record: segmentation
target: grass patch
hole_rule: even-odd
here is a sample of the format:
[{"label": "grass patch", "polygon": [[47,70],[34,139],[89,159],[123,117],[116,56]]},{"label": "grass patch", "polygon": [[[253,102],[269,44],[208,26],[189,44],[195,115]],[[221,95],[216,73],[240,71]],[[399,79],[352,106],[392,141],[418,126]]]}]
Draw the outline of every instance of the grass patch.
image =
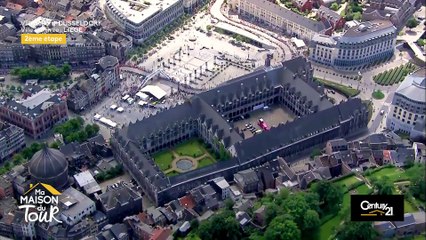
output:
[{"label": "grass patch", "polygon": [[382,168],[370,174],[370,175],[366,177],[371,180],[372,177],[379,179],[380,179],[384,176],[387,176],[394,184],[394,182],[403,181],[408,179],[408,177],[407,172],[395,167],[384,167],[386,168]]},{"label": "grass patch", "polygon": [[167,150],[165,151],[159,152],[153,155],[154,162],[157,164],[162,171],[166,171],[167,169],[171,168],[171,164],[174,158],[174,157],[171,151]]},{"label": "grass patch", "polygon": [[372,97],[377,100],[380,100],[384,98],[385,96],[383,92],[379,90],[375,90],[372,94]]},{"label": "grass patch", "polygon": [[340,185],[348,187],[353,184],[360,181],[361,180],[357,179],[354,175],[347,177],[339,179],[340,180],[335,181],[336,184],[340,184]]},{"label": "grass patch", "polygon": [[413,213],[419,211],[415,206],[405,199],[404,200],[404,213]]},{"label": "grass patch", "polygon": [[175,176],[180,174],[180,173],[174,170],[171,171],[166,174],[166,176],[170,177]]},{"label": "grass patch", "polygon": [[407,63],[407,64],[394,68],[385,71],[374,76],[373,79],[377,84],[384,86],[392,85],[398,83],[399,83],[404,80],[405,77],[416,69],[415,65],[411,63]]},{"label": "grass patch", "polygon": [[326,80],[317,78],[313,78],[316,79],[314,80],[328,88],[330,88],[346,96],[347,98],[356,96],[357,95],[361,92],[360,91],[351,87],[340,84]]},{"label": "grass patch", "polygon": [[192,139],[178,145],[174,150],[177,153],[181,156],[188,156],[196,158],[201,156],[207,152],[201,144],[197,139]]},{"label": "grass patch", "polygon": [[215,163],[215,161],[209,157],[206,157],[202,158],[202,159],[198,161],[198,168],[200,168],[205,167],[214,163]]}]

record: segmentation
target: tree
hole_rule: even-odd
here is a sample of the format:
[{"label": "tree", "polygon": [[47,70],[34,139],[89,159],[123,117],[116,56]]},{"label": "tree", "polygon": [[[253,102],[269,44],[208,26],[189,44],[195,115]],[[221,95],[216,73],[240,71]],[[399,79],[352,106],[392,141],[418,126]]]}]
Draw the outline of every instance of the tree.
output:
[{"label": "tree", "polygon": [[419,25],[419,21],[416,18],[412,17],[407,21],[406,26],[407,27],[411,30],[413,28],[417,27]]},{"label": "tree", "polygon": [[418,164],[420,165],[415,165],[412,167],[406,170],[407,171],[407,175],[410,176],[410,184],[409,189],[412,195],[417,198],[423,201],[426,201],[426,187],[425,170],[425,166],[423,163],[422,165]]},{"label": "tree", "polygon": [[361,20],[362,18],[362,13],[360,12],[354,12],[353,15],[352,14],[354,20]]},{"label": "tree", "polygon": [[239,229],[239,225],[234,216],[234,212],[230,211],[223,211],[207,220],[200,223],[199,227],[197,231],[199,237],[204,240],[226,239],[235,240],[240,239],[242,235]]},{"label": "tree", "polygon": [[308,231],[316,230],[320,225],[320,220],[319,215],[316,211],[309,209],[308,211],[307,209],[305,216],[303,220],[304,221],[303,226],[303,230],[310,230]]},{"label": "tree", "polygon": [[15,91],[16,89],[17,88],[13,85],[10,86],[10,91]]},{"label": "tree", "polygon": [[265,240],[300,240],[301,238],[301,233],[296,224],[296,223],[291,220],[284,220],[283,222],[283,219],[279,217],[276,217],[267,228],[264,235],[265,236]]},{"label": "tree", "polygon": [[311,159],[314,159],[316,155],[317,156],[321,155],[321,150],[317,148],[315,148],[312,152],[310,156]]},{"label": "tree", "polygon": [[303,227],[303,220],[307,210],[309,209],[309,207],[304,197],[303,193],[296,193],[287,199],[283,204],[284,212],[285,212],[291,215],[294,219],[294,221],[301,230]]},{"label": "tree", "polygon": [[65,75],[69,75],[71,71],[71,66],[67,63],[66,63],[62,65],[62,73]]},{"label": "tree", "polygon": [[62,144],[58,141],[55,141],[51,143],[49,147],[52,148],[59,149],[61,145]]},{"label": "tree", "polygon": [[372,182],[374,186],[377,190],[377,194],[380,195],[392,195],[394,187],[392,181],[386,176],[384,176],[380,179],[376,180],[372,181]]},{"label": "tree", "polygon": [[330,10],[331,9],[335,11],[337,11],[339,8],[339,4],[335,2],[331,4],[333,5],[330,6]]},{"label": "tree", "polygon": [[343,201],[343,190],[341,186],[327,181],[321,181],[319,182],[314,184],[312,188],[312,191],[318,194],[319,197],[319,201],[321,204],[320,208],[326,212],[338,211],[337,210]]},{"label": "tree", "polygon": [[371,240],[375,239],[378,235],[377,233],[372,226],[372,222],[346,222],[345,224],[340,226],[338,232],[336,236],[336,239],[343,240],[351,240],[355,239],[362,240]]},{"label": "tree", "polygon": [[21,92],[22,94],[23,90],[21,86],[19,86],[18,85],[17,90],[20,94]]},{"label": "tree", "polygon": [[18,153],[14,155],[13,158],[13,163],[16,167],[16,165],[20,165],[24,160],[23,156],[21,155],[23,154]]}]

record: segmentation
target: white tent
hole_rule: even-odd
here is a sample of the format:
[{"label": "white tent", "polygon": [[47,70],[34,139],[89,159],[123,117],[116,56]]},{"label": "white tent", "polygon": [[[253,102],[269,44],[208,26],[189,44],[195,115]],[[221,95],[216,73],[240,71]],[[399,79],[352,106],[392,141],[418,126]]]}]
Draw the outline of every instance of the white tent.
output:
[{"label": "white tent", "polygon": [[142,92],[139,92],[135,95],[138,97],[142,100],[146,101],[149,97],[148,95]]},{"label": "white tent", "polygon": [[296,48],[300,49],[298,48],[302,48],[306,46],[303,40],[293,37],[292,39],[291,37],[291,41],[296,47]]},{"label": "white tent", "polygon": [[153,85],[148,85],[146,86],[140,90],[140,92],[147,93],[148,93],[153,96],[158,100],[159,100],[166,96],[167,94],[164,90],[157,86]]},{"label": "white tent", "polygon": [[142,100],[138,102],[138,105],[141,106],[141,107],[146,105],[147,103],[148,102]]}]

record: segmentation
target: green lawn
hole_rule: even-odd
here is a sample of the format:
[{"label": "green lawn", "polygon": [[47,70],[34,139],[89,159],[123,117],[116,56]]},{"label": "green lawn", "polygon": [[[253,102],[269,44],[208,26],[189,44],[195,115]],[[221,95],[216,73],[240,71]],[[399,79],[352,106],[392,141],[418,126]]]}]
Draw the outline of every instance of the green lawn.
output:
[{"label": "green lawn", "polygon": [[205,157],[203,158],[200,160],[199,160],[198,164],[198,168],[200,168],[205,167],[214,163],[215,163],[215,161],[209,157]]},{"label": "green lawn", "polygon": [[179,145],[175,147],[174,151],[180,155],[183,156],[188,156],[196,158],[201,156],[207,152],[197,139],[192,139],[180,144]]},{"label": "green lawn", "polygon": [[153,155],[154,161],[159,167],[163,172],[171,167],[172,160],[173,162],[174,157],[171,151],[167,150],[166,151],[162,151],[157,153]]},{"label": "green lawn", "polygon": [[419,210],[408,201],[404,199],[404,213],[411,213],[419,211]]},{"label": "green lawn", "polygon": [[[319,240],[326,240],[333,236],[335,230],[345,218],[347,214],[350,214],[350,196],[352,191],[344,194],[342,206],[340,211],[332,218],[325,222],[320,226],[319,235]],[[372,190],[368,188],[367,185],[363,184],[355,188],[356,194],[370,194]]]},{"label": "green lawn", "polygon": [[368,176],[366,177],[370,179],[372,178],[370,177],[374,177],[378,179],[382,178],[383,176],[387,176],[392,182],[396,182],[406,180],[408,177],[406,172],[401,169],[394,167],[385,167],[387,168],[383,168],[375,172]]},{"label": "green lawn", "polygon": [[352,176],[346,177],[338,180],[333,183],[335,183],[340,185],[345,188],[345,190],[350,186],[355,183],[360,182],[359,178],[358,180],[353,174]]}]

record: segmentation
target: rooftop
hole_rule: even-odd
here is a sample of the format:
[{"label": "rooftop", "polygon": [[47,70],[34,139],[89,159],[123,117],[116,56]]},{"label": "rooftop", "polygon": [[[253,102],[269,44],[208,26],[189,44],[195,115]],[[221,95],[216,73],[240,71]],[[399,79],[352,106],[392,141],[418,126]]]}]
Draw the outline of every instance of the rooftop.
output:
[{"label": "rooftop", "polygon": [[356,26],[350,28],[346,31],[342,37],[346,40],[350,42],[354,42],[372,39],[379,37],[386,34],[392,34],[396,32],[396,28],[391,21],[383,20],[372,20],[374,21],[363,22]]},{"label": "rooftop", "polygon": [[63,216],[68,219],[74,219],[74,217],[78,217],[77,215],[84,211],[86,209],[95,204],[91,199],[82,193],[75,189],[71,187],[67,189],[59,196],[59,201],[66,207],[62,207],[60,213]]},{"label": "rooftop", "polygon": [[426,87],[426,68],[421,68],[406,77],[405,79],[400,85],[396,91],[399,94],[405,96],[405,97],[417,102],[426,103],[426,97],[424,93],[425,93]]},{"label": "rooftop", "polygon": [[247,0],[247,2],[255,5],[266,10],[268,12],[272,12],[272,13],[277,15],[290,21],[300,25],[315,32],[319,33],[326,29],[326,26],[321,22],[315,21],[293,12],[272,2],[264,0]]},{"label": "rooftop", "polygon": [[164,10],[178,2],[180,0],[107,0],[106,2],[107,6],[115,11],[117,15],[118,15],[125,19],[132,24],[140,24],[154,15]]}]

